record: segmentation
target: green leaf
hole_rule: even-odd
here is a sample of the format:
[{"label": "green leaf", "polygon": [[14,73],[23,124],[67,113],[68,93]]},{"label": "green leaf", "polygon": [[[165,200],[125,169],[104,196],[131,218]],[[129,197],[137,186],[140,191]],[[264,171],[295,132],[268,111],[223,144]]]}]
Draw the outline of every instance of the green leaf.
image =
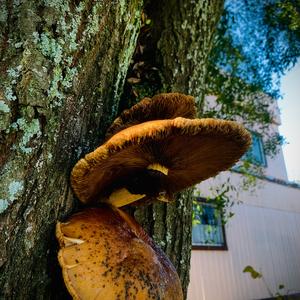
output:
[{"label": "green leaf", "polygon": [[280,284],[278,287],[278,289],[284,289],[285,288],[284,284]]},{"label": "green leaf", "polygon": [[250,273],[251,277],[254,279],[261,278],[262,276],[262,274],[256,271],[252,266],[249,265],[245,267],[243,271],[245,273]]},{"label": "green leaf", "polygon": [[233,217],[235,214],[233,212],[229,212],[228,217],[229,218]]}]

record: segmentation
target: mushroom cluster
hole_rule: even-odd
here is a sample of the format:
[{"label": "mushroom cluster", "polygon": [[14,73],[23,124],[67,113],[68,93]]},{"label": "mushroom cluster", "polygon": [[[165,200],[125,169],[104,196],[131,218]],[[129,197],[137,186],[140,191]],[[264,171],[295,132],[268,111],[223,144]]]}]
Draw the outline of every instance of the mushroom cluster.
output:
[{"label": "mushroom cluster", "polygon": [[57,236],[61,248],[58,256],[67,288],[74,299],[183,299],[179,278],[174,268],[166,256],[136,222],[118,207],[129,205],[142,205],[155,201],[171,202],[175,193],[228,169],[244,154],[251,142],[250,134],[239,124],[235,122],[215,119],[195,119],[196,111],[193,97],[177,93],[155,95],[152,99],[146,98],[131,108],[125,111],[116,119],[108,130],[106,140],[103,144],[80,160],[73,169],[71,176],[72,187],[79,200],[86,204],[101,205],[97,208],[89,208],[71,217],[68,223],[57,223]]}]

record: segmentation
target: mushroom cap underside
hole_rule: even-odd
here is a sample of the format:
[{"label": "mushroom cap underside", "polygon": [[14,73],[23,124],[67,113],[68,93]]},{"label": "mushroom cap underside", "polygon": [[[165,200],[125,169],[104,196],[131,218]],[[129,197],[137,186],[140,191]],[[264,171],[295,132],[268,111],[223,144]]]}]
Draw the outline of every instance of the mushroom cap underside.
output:
[{"label": "mushroom cap underside", "polygon": [[125,213],[117,209],[106,206],[99,208],[89,208],[72,216],[66,223],[57,223],[56,234],[61,248],[58,255],[59,261],[62,268],[64,280],[68,290],[74,299],[97,299],[101,300],[124,299],[148,300],[153,299],[178,300],[183,299],[180,281],[173,266],[167,257],[160,249],[156,247],[151,239],[145,232],[138,223]]},{"label": "mushroom cap underside", "polygon": [[145,122],[154,120],[173,119],[177,117],[182,117],[191,119],[195,118],[196,114],[196,109],[194,97],[187,95],[179,93],[163,93],[154,96],[151,98],[145,98],[130,108],[123,111],[119,117],[115,119],[115,120],[107,131],[106,137],[109,138],[113,135],[122,130],[131,126],[139,124]]},{"label": "mushroom cap underside", "polygon": [[239,124],[235,122],[215,119],[193,119],[177,118],[172,120],[161,120],[151,121],[130,127],[118,133],[94,151],[88,154],[76,164],[72,171],[71,178],[72,187],[80,200],[85,203],[96,202],[108,196],[114,189],[117,182],[123,180],[146,168],[151,164],[158,163],[169,169],[165,182],[166,190],[170,193],[176,192],[193,185],[229,168],[245,153],[251,142],[250,134]]}]

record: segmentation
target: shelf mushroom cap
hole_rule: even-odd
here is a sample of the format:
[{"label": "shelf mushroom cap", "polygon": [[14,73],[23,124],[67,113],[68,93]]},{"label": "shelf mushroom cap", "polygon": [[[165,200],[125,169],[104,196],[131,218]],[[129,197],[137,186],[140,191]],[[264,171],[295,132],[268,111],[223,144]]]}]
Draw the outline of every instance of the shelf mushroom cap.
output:
[{"label": "shelf mushroom cap", "polygon": [[106,201],[108,196],[113,192],[117,183],[125,180],[146,169],[150,165],[158,164],[168,169],[168,174],[162,178],[163,184],[168,194],[180,191],[213,176],[230,167],[244,154],[251,143],[251,137],[247,130],[241,125],[235,122],[215,119],[187,119],[179,117],[171,120],[158,120],[145,122],[125,129],[112,136],[108,141],[94,151],[88,154],[76,164],[72,171],[71,182],[73,189],[80,200],[85,203]]},{"label": "shelf mushroom cap", "polygon": [[182,300],[183,296],[180,281],[175,269],[165,254],[156,246],[152,240],[135,220],[121,210],[107,206],[99,208],[89,208],[72,216],[66,223],[57,222],[56,235],[60,245],[58,257],[62,270],[65,283],[68,290],[74,299],[93,299],[97,300],[128,299],[148,300],[153,299],[169,300],[171,299]]},{"label": "shelf mushroom cap", "polygon": [[182,117],[191,119],[195,118],[196,114],[196,109],[194,97],[187,95],[179,93],[164,93],[153,96],[152,98],[145,98],[129,109],[123,111],[119,117],[115,119],[115,120],[107,131],[106,137],[108,138],[120,131],[131,126],[139,124],[145,122],[154,120],[173,119],[177,117]]}]

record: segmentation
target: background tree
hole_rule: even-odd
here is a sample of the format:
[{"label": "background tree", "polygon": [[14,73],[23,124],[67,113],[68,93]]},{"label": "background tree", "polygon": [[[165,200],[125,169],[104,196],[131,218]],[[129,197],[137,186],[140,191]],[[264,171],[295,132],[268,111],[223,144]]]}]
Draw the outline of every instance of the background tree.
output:
[{"label": "background tree", "polygon": [[[253,89],[256,88],[276,98],[280,96],[279,90],[280,78],[285,72],[295,64],[300,54],[300,37],[299,33],[300,21],[300,4],[298,0],[268,0],[264,1],[247,0],[238,2],[226,1],[221,21],[219,24],[217,33],[214,40],[213,51],[211,54],[211,64],[215,66],[224,73],[231,75],[230,77],[242,79],[245,84],[251,84]],[[208,76],[209,81],[214,81],[212,76]],[[233,83],[231,86],[236,87]]]},{"label": "background tree", "polygon": [[[202,111],[204,117],[217,117],[242,121],[246,127],[259,132],[264,137],[264,151],[269,157],[276,154],[284,142],[284,138],[276,132],[270,130],[270,126],[275,118],[274,113],[274,102],[281,98],[280,89],[280,78],[288,70],[293,67],[300,55],[300,2],[296,0],[269,0],[263,1],[245,0],[243,1],[225,1],[223,13],[214,37],[212,50],[209,57],[208,71],[205,84],[206,94],[212,94],[218,96],[214,104],[205,102]],[[214,192],[217,205],[223,207],[231,207],[232,201],[227,196],[229,190],[235,190],[254,189],[257,183],[257,175],[263,176],[264,169],[252,163],[252,159],[249,155],[243,159],[237,171],[244,174],[242,184],[238,189],[230,184],[230,180],[214,188]],[[224,214],[231,215],[230,211]]]},{"label": "background tree", "polygon": [[273,119],[273,102],[280,99],[280,77],[295,64],[300,54],[300,2],[296,0],[269,0],[263,1],[245,0],[243,1],[226,1],[223,14],[214,39],[213,50],[210,55],[208,76],[206,82],[207,94],[214,94],[218,96],[215,109],[211,108],[205,110],[205,116],[218,116],[223,118],[242,119],[246,126],[250,128],[255,124],[266,138],[266,151],[269,156],[275,153],[277,146],[283,142],[283,138],[277,135],[270,135],[269,126]]},{"label": "background tree", "polygon": [[[80,206],[73,197],[69,184],[70,170],[78,159],[101,143],[106,129],[117,114],[127,72],[135,50],[149,56],[151,72],[147,76],[152,79],[144,86],[152,93],[159,91],[177,91],[195,95],[200,107],[203,101],[204,91],[203,86],[207,69],[207,58],[212,45],[214,29],[221,13],[223,4],[222,0],[188,2],[182,1],[149,2],[146,7],[142,1],[132,0],[115,2],[111,1],[96,2],[92,1],[55,1],[41,0],[37,1],[2,1],[0,5],[0,33],[1,37],[0,52],[0,129],[1,133],[0,164],[0,283],[1,289],[0,298],[11,299],[64,299],[68,297],[64,287],[56,259],[57,247],[54,235],[54,225],[58,219],[62,219]],[[134,213],[160,244],[173,261],[180,275],[185,292],[187,288],[191,242],[191,191],[181,195],[177,202],[171,206],[154,205]],[[139,40],[146,38],[145,45],[137,43],[143,9],[149,17],[151,28],[144,27]],[[121,104],[122,108],[130,105],[126,89]],[[142,98],[142,93],[135,92],[138,98]],[[156,54],[150,59],[150,51]]]}]

